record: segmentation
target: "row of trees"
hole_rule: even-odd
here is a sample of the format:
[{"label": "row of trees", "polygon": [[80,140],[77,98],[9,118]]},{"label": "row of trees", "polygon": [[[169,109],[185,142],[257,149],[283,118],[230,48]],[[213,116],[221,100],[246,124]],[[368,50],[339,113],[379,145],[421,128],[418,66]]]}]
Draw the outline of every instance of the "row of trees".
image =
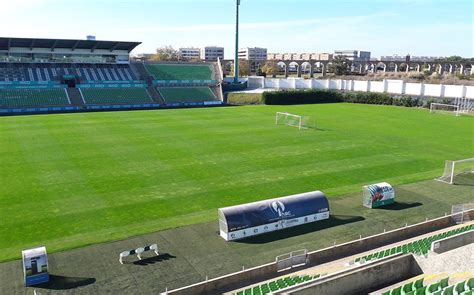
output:
[{"label": "row of trees", "polygon": [[436,62],[457,62],[461,63],[474,62],[474,58],[464,58],[460,56],[450,56],[445,58],[437,59]]},{"label": "row of trees", "polygon": [[179,52],[171,46],[165,46],[156,49],[156,53],[150,58],[153,61],[179,61],[180,57],[179,56]]}]

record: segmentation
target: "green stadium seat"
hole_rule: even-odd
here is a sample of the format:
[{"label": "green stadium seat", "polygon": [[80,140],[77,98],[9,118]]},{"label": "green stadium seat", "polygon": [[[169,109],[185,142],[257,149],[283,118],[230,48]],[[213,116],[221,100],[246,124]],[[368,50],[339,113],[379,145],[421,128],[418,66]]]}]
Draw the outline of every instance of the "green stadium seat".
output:
[{"label": "green stadium seat", "polygon": [[402,287],[402,291],[404,295],[405,294],[409,292],[413,291],[413,282],[410,282],[406,284]]},{"label": "green stadium seat", "polygon": [[414,286],[415,289],[418,289],[423,287],[423,284],[424,278],[421,278],[415,281],[413,286]]},{"label": "green stadium seat", "polygon": [[402,287],[400,286],[398,287],[397,287],[391,290],[390,295],[400,295],[402,294],[401,290],[402,292]]},{"label": "green stadium seat", "polygon": [[136,87],[132,87],[130,88],[81,88],[82,95],[86,104],[124,104],[145,103],[149,103],[153,102],[148,93],[146,88]]},{"label": "green stadium seat", "polygon": [[38,107],[70,105],[70,102],[64,88],[33,89],[28,88],[12,89],[9,88],[5,89],[0,89],[0,108],[8,108],[31,107]]},{"label": "green stadium seat", "polygon": [[447,287],[449,283],[448,284],[449,280],[449,277],[445,277],[447,278],[444,278],[439,281],[440,287],[442,289],[446,288]]},{"label": "green stadium seat", "polygon": [[428,293],[428,294],[432,294],[440,289],[440,284],[438,283],[434,283],[430,285],[429,285],[427,289]]},{"label": "green stadium seat", "polygon": [[417,288],[416,291],[416,295],[424,295],[428,294],[426,292],[426,286],[422,286],[424,287]]},{"label": "green stadium seat", "polygon": [[288,285],[289,284],[284,281],[279,282],[277,284],[279,289],[284,288],[286,288]]},{"label": "green stadium seat", "polygon": [[474,291],[470,290],[468,290],[464,292],[463,291],[462,295],[474,295]]},{"label": "green stadium seat", "polygon": [[292,286],[296,284],[295,280],[292,278],[287,278],[285,281],[288,286]]},{"label": "green stadium seat", "polygon": [[157,89],[163,98],[165,102],[169,103],[186,102],[195,102],[214,101],[218,100],[216,96],[212,91],[210,87],[165,87],[163,88],[157,88]]},{"label": "green stadium seat", "polygon": [[154,76],[156,80],[214,80],[215,75],[214,70],[210,65],[183,64],[148,64],[144,66],[150,74]]},{"label": "green stadium seat", "polygon": [[442,291],[442,295],[454,295],[454,286],[449,286],[445,288]]},{"label": "green stadium seat", "polygon": [[434,241],[444,238],[448,236],[456,233],[463,232],[463,230],[474,230],[474,224],[454,230],[452,230],[415,241],[378,252],[372,253],[365,256],[359,257],[355,259],[356,264],[358,262],[362,264],[369,261],[386,257],[390,256],[397,253],[401,253],[405,254],[409,253],[413,253],[417,255],[427,257],[431,250],[431,246]]},{"label": "green stadium seat", "polygon": [[470,278],[466,283],[466,289],[470,290],[474,290],[474,278]]},{"label": "green stadium seat", "polygon": [[466,289],[465,284],[466,286],[466,281],[460,281],[462,282],[458,282],[455,286],[455,290],[457,294],[459,294],[463,293]]},{"label": "green stadium seat", "polygon": [[391,293],[390,289],[389,291],[383,292],[382,295],[390,295],[390,291]]},{"label": "green stadium seat", "polygon": [[274,284],[270,284],[269,286],[271,291],[276,291],[280,288],[279,287],[276,283]]}]

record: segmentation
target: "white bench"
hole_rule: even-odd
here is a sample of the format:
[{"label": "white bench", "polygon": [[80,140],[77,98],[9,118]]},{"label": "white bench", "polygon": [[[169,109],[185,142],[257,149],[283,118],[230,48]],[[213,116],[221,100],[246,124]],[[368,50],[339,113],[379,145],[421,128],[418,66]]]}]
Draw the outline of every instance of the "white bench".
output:
[{"label": "white bench", "polygon": [[158,248],[157,244],[153,244],[151,245],[143,247],[140,247],[136,249],[125,251],[121,252],[119,255],[119,261],[122,265],[123,264],[123,260],[122,259],[131,255],[135,255],[136,254],[138,259],[140,260],[142,259],[141,255],[145,252],[152,251],[158,256],[159,255]]}]

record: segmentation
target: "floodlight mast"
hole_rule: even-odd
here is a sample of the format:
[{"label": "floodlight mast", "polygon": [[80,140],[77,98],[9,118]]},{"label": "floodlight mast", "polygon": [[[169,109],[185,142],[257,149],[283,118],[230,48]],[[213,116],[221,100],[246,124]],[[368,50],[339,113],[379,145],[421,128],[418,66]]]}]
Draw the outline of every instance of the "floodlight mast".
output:
[{"label": "floodlight mast", "polygon": [[235,46],[235,50],[234,69],[234,83],[237,84],[239,83],[239,65],[238,61],[239,61],[238,57],[239,45],[239,11],[240,1],[242,0],[236,0],[236,27]]}]

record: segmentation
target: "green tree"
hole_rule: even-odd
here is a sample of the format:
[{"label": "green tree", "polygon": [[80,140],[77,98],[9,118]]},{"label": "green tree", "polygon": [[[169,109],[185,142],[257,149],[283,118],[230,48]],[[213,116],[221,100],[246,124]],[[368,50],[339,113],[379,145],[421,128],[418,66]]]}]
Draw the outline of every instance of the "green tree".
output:
[{"label": "green tree", "polygon": [[[244,76],[249,76],[250,72],[250,64],[248,60],[244,60],[242,59],[238,61],[239,63],[239,76],[243,77]],[[234,68],[233,66],[230,75],[233,76],[234,76]]]},{"label": "green tree", "polygon": [[334,72],[337,76],[349,74],[351,65],[349,60],[343,56],[337,56],[333,58],[332,65],[330,65],[330,70]]},{"label": "green tree", "polygon": [[463,60],[464,59],[460,56],[451,56],[446,59],[449,62],[458,62]]},{"label": "green tree", "polygon": [[173,48],[172,46],[165,46],[156,49],[156,52],[151,58],[152,61],[177,61],[179,60],[179,56],[178,51]]},{"label": "green tree", "polygon": [[272,60],[268,60],[263,66],[261,69],[263,73],[264,73],[268,76],[270,76],[274,77],[278,74],[279,70],[279,68],[277,62]]}]

